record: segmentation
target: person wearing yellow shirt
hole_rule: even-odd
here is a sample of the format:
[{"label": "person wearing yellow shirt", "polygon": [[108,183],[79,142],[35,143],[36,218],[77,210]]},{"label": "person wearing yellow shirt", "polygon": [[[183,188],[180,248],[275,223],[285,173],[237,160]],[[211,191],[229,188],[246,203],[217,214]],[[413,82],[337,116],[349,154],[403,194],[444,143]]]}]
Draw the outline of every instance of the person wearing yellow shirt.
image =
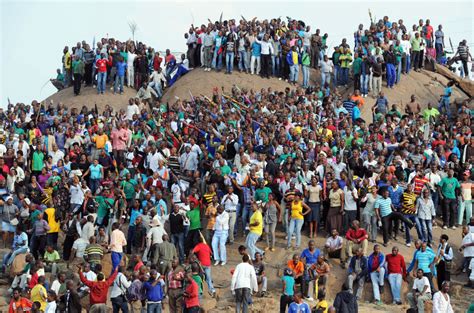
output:
[{"label": "person wearing yellow shirt", "polygon": [[46,221],[47,221],[50,228],[48,232],[47,233],[47,245],[48,245],[52,246],[56,251],[57,247],[58,236],[60,229],[60,224],[56,217],[56,209],[50,206],[52,206],[52,202],[49,203],[49,208],[45,209],[44,214],[47,216]]},{"label": "person wearing yellow shirt", "polygon": [[99,129],[98,134],[93,137],[92,140],[95,144],[95,151],[93,155],[93,159],[98,159],[99,156],[101,152],[105,147],[106,143],[109,139],[107,135],[105,134],[104,133],[102,129]]},{"label": "person wearing yellow shirt", "polygon": [[340,56],[339,59],[341,66],[341,79],[342,85],[346,86],[348,83],[348,79],[349,69],[352,62],[352,55],[348,47],[342,50],[342,48],[341,47],[341,51],[343,51]]},{"label": "person wearing yellow shirt", "polygon": [[296,232],[296,249],[300,248],[301,238],[301,229],[303,225],[304,221],[304,216],[310,213],[311,209],[302,199],[302,195],[299,191],[295,195],[294,199],[291,204],[290,209],[291,210],[290,214],[288,231],[287,238],[287,249],[290,249],[291,245],[291,239],[294,232]]},{"label": "person wearing yellow shirt", "polygon": [[257,203],[252,203],[251,207],[253,212],[252,217],[251,215],[250,220],[249,227],[250,231],[247,236],[246,241],[246,245],[249,251],[252,260],[255,260],[255,254],[257,251],[260,255],[264,255],[264,251],[260,249],[256,246],[257,241],[263,232],[263,217],[261,212]]},{"label": "person wearing yellow shirt", "polygon": [[45,286],[44,288],[45,280],[45,276],[40,276],[38,279],[38,283],[31,289],[30,298],[30,299],[34,304],[34,302],[38,302],[42,305],[40,309],[43,313],[45,311],[47,303],[47,292]]}]

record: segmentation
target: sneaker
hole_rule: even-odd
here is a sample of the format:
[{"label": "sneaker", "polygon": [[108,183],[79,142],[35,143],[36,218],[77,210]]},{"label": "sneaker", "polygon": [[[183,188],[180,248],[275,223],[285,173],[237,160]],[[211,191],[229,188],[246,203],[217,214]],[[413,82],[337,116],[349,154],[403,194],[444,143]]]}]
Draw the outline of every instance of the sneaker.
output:
[{"label": "sneaker", "polygon": [[447,228],[448,230],[448,228],[445,224],[442,228],[446,230]]},{"label": "sneaker", "polygon": [[276,251],[274,250],[276,249],[272,247],[270,250],[272,252]]},{"label": "sneaker", "polygon": [[406,243],[407,248],[408,247],[411,247],[411,243]]},{"label": "sneaker", "polygon": [[374,303],[377,305],[383,305],[383,302],[379,300],[378,300]]},{"label": "sneaker", "polygon": [[225,266],[226,264],[226,262],[222,262],[221,265],[221,266]]},{"label": "sneaker", "polygon": [[452,226],[452,227],[450,228],[454,230],[458,228],[456,226]]},{"label": "sneaker", "polygon": [[219,265],[220,261],[216,261],[214,264],[214,266],[215,266]]}]

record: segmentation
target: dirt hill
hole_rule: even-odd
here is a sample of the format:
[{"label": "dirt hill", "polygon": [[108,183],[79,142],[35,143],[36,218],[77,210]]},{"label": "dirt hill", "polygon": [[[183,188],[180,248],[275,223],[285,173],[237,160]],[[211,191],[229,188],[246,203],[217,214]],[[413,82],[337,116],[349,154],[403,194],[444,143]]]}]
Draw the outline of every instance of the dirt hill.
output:
[{"label": "dirt hill", "polygon": [[[241,88],[257,90],[270,87],[274,90],[280,91],[293,86],[284,81],[274,78],[266,79],[259,76],[235,72],[231,75],[227,75],[222,72],[205,72],[198,67],[179,79],[172,87],[164,91],[163,102],[175,102],[177,97],[184,99],[190,99],[190,93],[194,96],[204,95],[211,96],[213,87],[224,87],[228,92],[235,85]],[[423,71],[419,73],[413,71],[408,75],[403,75],[400,84],[396,85],[394,89],[383,88],[385,95],[392,104],[402,105],[402,110],[412,94],[416,95],[418,100],[423,107],[430,103],[437,104],[448,79],[441,75],[433,72]],[[114,95],[109,86],[105,95],[98,95],[95,89],[91,87],[83,88],[79,96],[74,96],[72,88],[68,88],[56,93],[44,100],[46,104],[52,100],[56,103],[60,102],[72,107],[80,108],[84,105],[92,108],[96,103],[100,112],[107,104],[112,106],[117,110],[125,108],[130,98],[135,97],[136,91],[125,86],[123,95]],[[363,117],[371,119],[370,108],[375,101],[369,96],[362,111]],[[311,70],[310,79],[313,86],[320,82],[319,71]],[[466,99],[467,97],[459,88],[453,88],[453,99]],[[350,86],[346,88],[339,88],[338,91],[344,96],[351,94],[354,89]],[[300,82],[303,77],[300,73]]]}]

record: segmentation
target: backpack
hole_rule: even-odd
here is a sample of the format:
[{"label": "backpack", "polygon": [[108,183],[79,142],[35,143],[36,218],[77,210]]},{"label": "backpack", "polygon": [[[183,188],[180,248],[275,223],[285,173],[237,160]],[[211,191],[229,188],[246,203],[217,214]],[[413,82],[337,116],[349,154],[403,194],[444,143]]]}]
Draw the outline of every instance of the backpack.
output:
[{"label": "backpack", "polygon": [[130,286],[131,287],[125,288],[123,287],[121,281],[121,277],[119,277],[118,284],[118,286],[122,292],[122,294],[128,302],[131,302],[139,300],[139,294],[140,292],[136,285],[132,283]]}]

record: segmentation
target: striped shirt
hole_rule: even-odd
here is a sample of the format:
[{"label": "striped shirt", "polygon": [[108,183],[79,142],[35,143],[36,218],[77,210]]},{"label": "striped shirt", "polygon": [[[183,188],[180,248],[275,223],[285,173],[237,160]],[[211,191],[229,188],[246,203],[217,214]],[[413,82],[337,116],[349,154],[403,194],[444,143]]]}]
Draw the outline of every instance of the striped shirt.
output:
[{"label": "striped shirt", "polygon": [[420,178],[419,177],[415,177],[413,181],[414,183],[414,191],[416,195],[421,195],[421,193],[426,184],[430,184],[430,180],[424,177]]},{"label": "striped shirt", "polygon": [[418,262],[418,269],[424,270],[423,271],[423,273],[431,273],[431,271],[430,266],[433,261],[435,257],[435,255],[433,251],[425,250],[424,252],[420,250],[416,253],[415,260],[419,261]]},{"label": "striped shirt", "polygon": [[390,198],[386,198],[380,197],[376,200],[375,204],[375,208],[380,210],[380,215],[382,218],[392,213],[392,211],[391,206],[392,202]]},{"label": "striped shirt", "polygon": [[415,203],[416,205],[417,196],[415,193],[411,192],[412,193],[404,192],[402,198],[402,213],[405,214],[415,214],[416,212]]},{"label": "striped shirt", "polygon": [[104,253],[102,246],[98,244],[89,244],[86,248],[83,256],[87,256],[87,261],[90,263],[101,263],[101,260]]}]

